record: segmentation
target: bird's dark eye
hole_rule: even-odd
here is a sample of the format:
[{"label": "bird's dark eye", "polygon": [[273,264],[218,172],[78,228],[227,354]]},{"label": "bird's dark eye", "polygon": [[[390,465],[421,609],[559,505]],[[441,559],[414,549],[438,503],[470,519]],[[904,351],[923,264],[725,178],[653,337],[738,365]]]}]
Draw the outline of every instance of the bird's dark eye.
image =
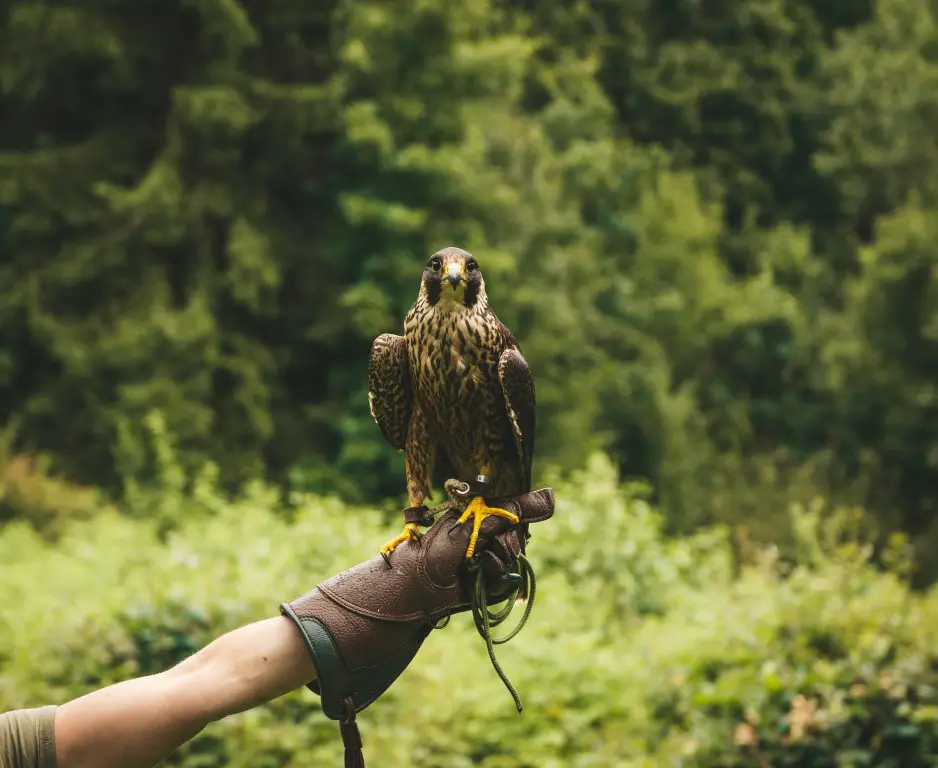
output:
[{"label": "bird's dark eye", "polygon": [[431,270],[434,272],[440,272],[442,268],[442,261],[438,258],[433,258],[430,263]]},{"label": "bird's dark eye", "polygon": [[468,273],[474,272],[478,269],[478,265],[476,261],[473,260],[468,262],[466,268]]}]

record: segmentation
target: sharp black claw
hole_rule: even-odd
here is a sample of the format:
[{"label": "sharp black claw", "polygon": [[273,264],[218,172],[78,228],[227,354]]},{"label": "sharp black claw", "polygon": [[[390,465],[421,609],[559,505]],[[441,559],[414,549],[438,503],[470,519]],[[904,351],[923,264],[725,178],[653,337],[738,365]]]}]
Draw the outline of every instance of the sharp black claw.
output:
[{"label": "sharp black claw", "polygon": [[385,562],[388,566],[389,567],[391,567],[390,559],[389,558],[388,553],[382,550],[381,549],[380,553]]}]

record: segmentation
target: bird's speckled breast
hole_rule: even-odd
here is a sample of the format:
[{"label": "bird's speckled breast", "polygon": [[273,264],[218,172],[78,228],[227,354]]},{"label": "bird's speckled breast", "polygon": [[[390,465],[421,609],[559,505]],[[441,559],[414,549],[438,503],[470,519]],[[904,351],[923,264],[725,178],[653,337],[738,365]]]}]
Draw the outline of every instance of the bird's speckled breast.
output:
[{"label": "bird's speckled breast", "polygon": [[468,419],[489,417],[493,407],[502,403],[503,397],[498,379],[498,362],[502,345],[494,327],[485,321],[483,310],[463,307],[436,308],[424,305],[415,307],[405,326],[409,359],[418,401],[433,426],[437,438],[448,445],[451,455],[475,454],[492,427],[469,423]]}]

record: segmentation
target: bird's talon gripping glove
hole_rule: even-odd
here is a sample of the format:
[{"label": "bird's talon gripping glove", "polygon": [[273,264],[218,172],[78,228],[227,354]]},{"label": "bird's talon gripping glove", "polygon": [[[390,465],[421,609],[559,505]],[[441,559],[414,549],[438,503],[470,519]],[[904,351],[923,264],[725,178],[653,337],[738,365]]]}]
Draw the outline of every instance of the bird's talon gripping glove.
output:
[{"label": "bird's talon gripping glove", "polygon": [[318,676],[308,687],[321,697],[323,712],[339,722],[346,750],[346,767],[363,766],[360,737],[354,717],[384,693],[410,663],[429,633],[445,625],[451,615],[472,611],[481,634],[491,613],[479,618],[477,607],[480,589],[486,605],[501,602],[518,591],[526,563],[524,555],[528,525],[551,518],[554,508],[554,492],[549,488],[498,500],[499,506],[516,514],[521,522],[513,525],[504,518],[492,517],[484,520],[473,559],[468,562],[465,557],[471,527],[456,524],[466,504],[458,498],[437,508],[443,514],[418,541],[403,542],[387,559],[377,556],[335,576],[300,597],[281,605],[281,612],[297,625],[311,654]]}]

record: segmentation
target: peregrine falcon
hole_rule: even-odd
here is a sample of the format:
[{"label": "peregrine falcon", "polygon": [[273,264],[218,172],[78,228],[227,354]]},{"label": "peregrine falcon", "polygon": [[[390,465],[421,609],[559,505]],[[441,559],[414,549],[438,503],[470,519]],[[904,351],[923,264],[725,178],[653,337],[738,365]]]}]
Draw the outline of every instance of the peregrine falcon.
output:
[{"label": "peregrine falcon", "polygon": [[[475,256],[461,249],[450,246],[432,255],[425,266],[418,295],[406,316],[403,335],[384,333],[373,342],[369,370],[369,409],[388,444],[404,454],[409,507],[404,513],[406,523],[403,533],[380,548],[385,557],[404,541],[420,537],[418,525],[427,509],[423,502],[431,495],[431,487],[451,478],[468,481],[475,492],[482,486],[493,497],[521,494],[530,491],[535,429],[535,391],[532,373],[511,331],[501,323],[489,305],[482,273]],[[483,519],[494,514],[518,522],[511,512],[487,505],[482,497],[474,494],[459,523],[473,519],[473,530],[466,556],[471,558]]]}]

